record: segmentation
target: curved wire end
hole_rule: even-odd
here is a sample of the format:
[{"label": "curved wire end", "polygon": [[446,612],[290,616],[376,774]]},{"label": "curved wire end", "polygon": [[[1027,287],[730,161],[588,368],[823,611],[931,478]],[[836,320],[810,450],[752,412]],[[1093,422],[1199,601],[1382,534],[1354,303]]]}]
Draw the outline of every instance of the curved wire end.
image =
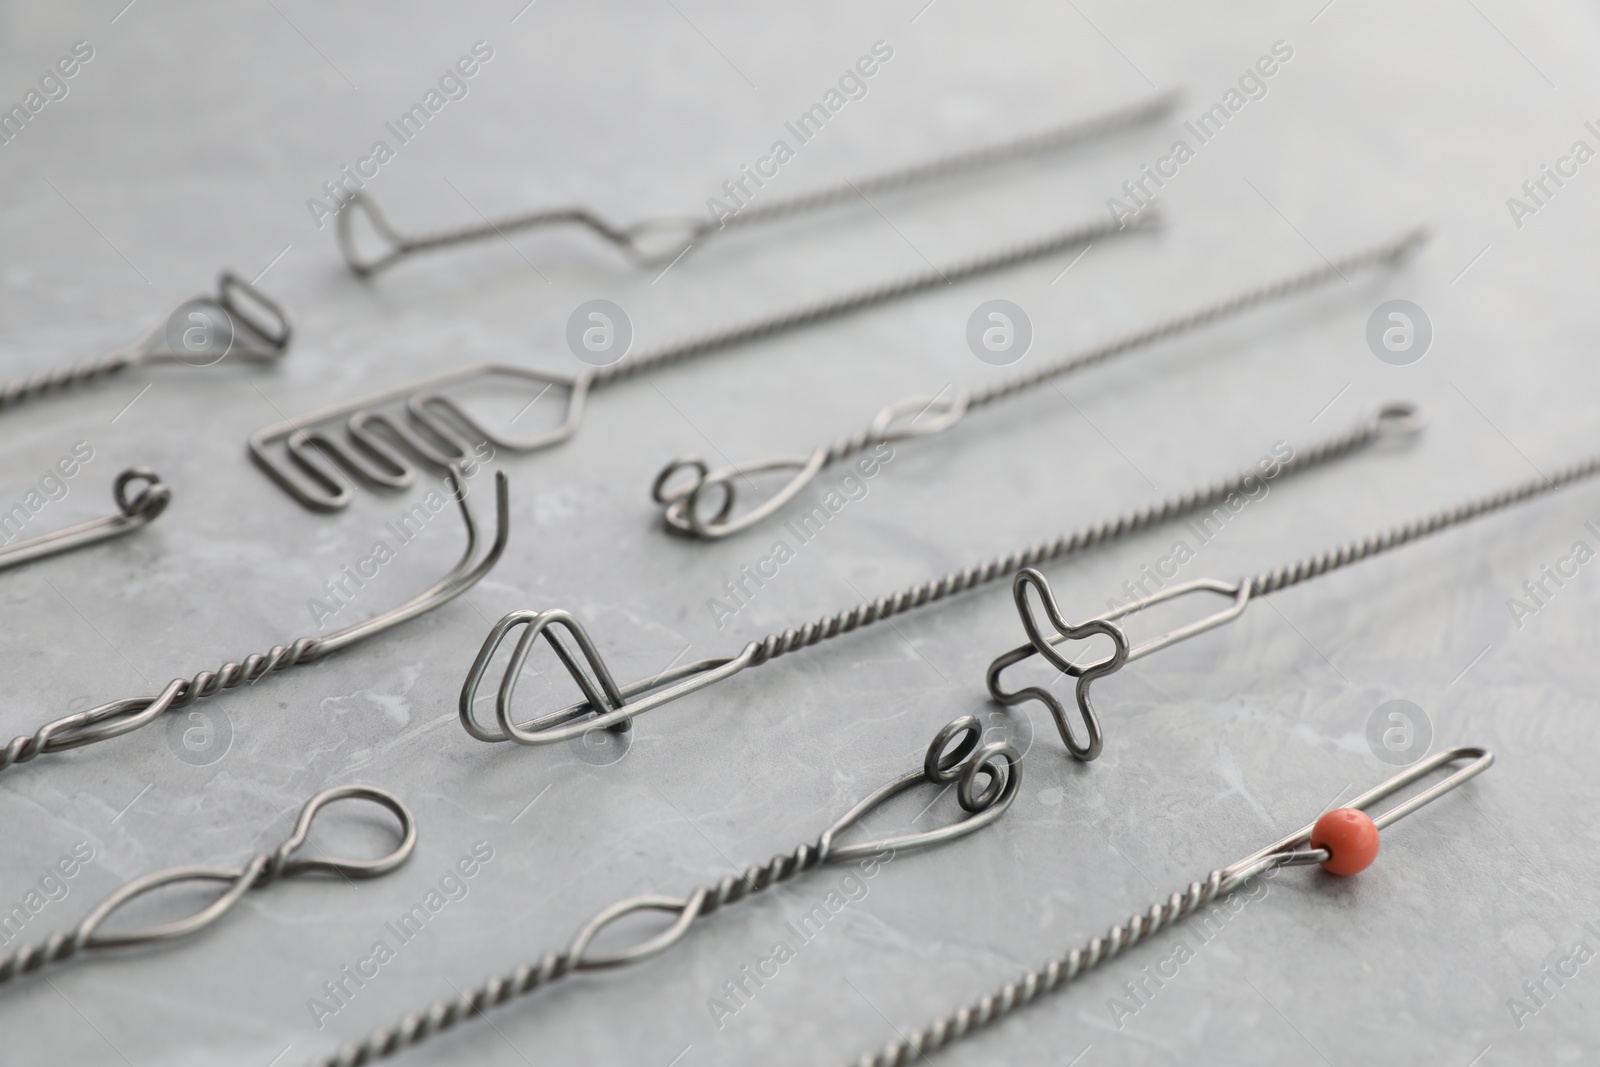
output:
[{"label": "curved wire end", "polygon": [[[997,657],[986,671],[986,684],[993,699],[1010,707],[1031,699],[1040,701],[1050,711],[1066,749],[1076,759],[1086,762],[1097,758],[1103,747],[1103,733],[1089,695],[1092,681],[1118,671],[1130,657],[1130,646],[1124,630],[1109,618],[1097,618],[1075,625],[1065,622],[1047,579],[1035,567],[1019,570],[1013,581],[1013,598],[1029,642]],[[1003,688],[1000,678],[1005,669],[1038,654],[1064,674],[1077,678],[1074,695],[1087,740],[1079,742],[1062,702],[1046,688],[1031,686],[1012,692]],[[1064,641],[1085,640],[1096,635],[1108,637],[1114,646],[1109,656],[1084,666],[1073,664],[1054,647]],[[1036,590],[1052,632],[1046,634],[1034,616],[1028,589]]]},{"label": "curved wire end", "polygon": [[460,469],[452,469],[447,477],[452,497],[458,503],[467,534],[467,543],[458,563],[437,582],[405,603],[387,612],[324,637],[308,639],[312,644],[303,658],[314,659],[381,633],[442,606],[472,588],[497,564],[507,544],[510,528],[508,479],[503,471],[495,471],[496,511],[496,532],[492,543],[482,559],[474,563],[480,537],[468,500],[468,490]]},{"label": "curved wire end", "polygon": [[[0,549],[0,571],[127,534],[148,524],[164,512],[171,500],[171,490],[154,470],[143,466],[123,470],[114,481],[113,494],[119,513],[32,538]],[[128,488],[135,483],[142,483],[130,497]]]},{"label": "curved wire end", "polygon": [[[1021,755],[1010,743],[994,742],[982,746],[983,727],[973,715],[959,717],[940,730],[927,749],[922,767],[879,788],[844,814],[820,836],[816,849],[820,863],[838,863],[929,847],[969,835],[998,819],[1010,806],[1021,784]],[[891,798],[924,782],[939,786],[956,785],[959,804],[968,814],[958,821],[935,829],[842,846],[836,844],[838,837]]]},{"label": "curved wire end", "polygon": [[[470,736],[483,742],[513,741],[521,745],[538,746],[573,739],[598,729],[626,732],[637,716],[735,674],[753,662],[761,646],[750,642],[737,657],[703,660],[675,666],[655,676],[618,687],[605,661],[579,619],[564,608],[541,611],[520,610],[507,614],[492,628],[467,674],[458,702],[459,721]],[[519,723],[512,714],[515,690],[530,652],[542,636],[580,689],[584,699],[559,711]],[[480,688],[493,658],[513,631],[521,629],[497,691],[495,724],[485,726],[474,714]],[[576,653],[567,645],[567,639],[576,644]],[[557,631],[565,631],[565,641]]]}]

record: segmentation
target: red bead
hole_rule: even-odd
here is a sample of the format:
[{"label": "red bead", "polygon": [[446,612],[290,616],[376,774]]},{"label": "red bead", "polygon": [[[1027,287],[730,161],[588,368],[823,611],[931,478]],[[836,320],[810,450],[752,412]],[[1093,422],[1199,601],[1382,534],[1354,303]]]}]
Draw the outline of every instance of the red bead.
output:
[{"label": "red bead", "polygon": [[1329,811],[1320,817],[1314,825],[1309,842],[1311,847],[1329,850],[1330,858],[1321,864],[1324,869],[1339,875],[1351,875],[1366,869],[1376,858],[1380,845],[1380,834],[1372,819],[1357,809],[1341,808]]}]

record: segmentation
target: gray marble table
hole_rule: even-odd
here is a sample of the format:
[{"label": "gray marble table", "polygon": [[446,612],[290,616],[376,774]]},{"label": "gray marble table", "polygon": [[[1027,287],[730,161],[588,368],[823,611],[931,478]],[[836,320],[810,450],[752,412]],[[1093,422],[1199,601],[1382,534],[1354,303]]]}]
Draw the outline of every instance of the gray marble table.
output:
[{"label": "gray marble table", "polygon": [[[1037,707],[1004,717],[985,699],[983,669],[1022,632],[1000,586],[782,660],[640,719],[622,759],[474,742],[455,720],[460,681],[492,622],[511,609],[565,607],[582,616],[619,678],[635,678],[1156,498],[1347,426],[1374,402],[1408,397],[1433,417],[1414,446],[1374,451],[1276,487],[1195,552],[1184,575],[1237,578],[1594,450],[1594,246],[1600,220],[1595,12],[1505,3],[976,4],[950,0],[774,6],[708,2],[345,4],[98,0],[0,9],[0,105],[44,100],[0,150],[0,371],[8,380],[124,345],[229,267],[293,307],[298,339],[281,367],[148,368],[7,412],[0,511],[24,500],[80,442],[93,455],[28,525],[36,533],[105,513],[115,471],[146,463],[173,487],[169,513],[131,537],[0,575],[5,735],[319,631],[315,599],[422,495],[364,493],[331,518],[298,508],[246,461],[246,434],[286,416],[488,359],[574,373],[566,321],[584,300],[617,302],[644,347],[1093,218],[1242,82],[1248,97],[1160,190],[1164,227],[617,386],[564,448],[496,463],[511,479],[512,540],[499,567],[462,599],[372,643],[216,697],[136,733],[0,774],[0,907],[38,904],[7,947],[65,928],[124,880],[164,866],[238,864],[288,833],[285,816],[322,787],[356,780],[394,789],[416,810],[422,837],[408,865],[371,883],[298,877],[253,894],[202,938],[68,964],[3,989],[0,1062],[277,1066],[307,1061],[435,999],[560,947],[592,912],[635,892],[681,893],[811,839],[854,800],[915,763],[941,724],[975,712],[1031,746],[1014,808],[973,838],[889,863],[751,996],[725,991],[845,875],[823,870],[720,915],[648,966],[566,982],[408,1054],[418,1063],[839,1064],[1065,950],[1393,772],[1367,737],[1386,701],[1411,701],[1434,747],[1488,745],[1499,762],[1473,784],[1388,831],[1378,864],[1353,880],[1287,870],[1212,938],[1177,930],[934,1061],[955,1064],[1587,1063],[1600,1045],[1594,755],[1600,579],[1586,562],[1557,587],[1542,576],[1596,538],[1600,488],[1574,488],[1274,597],[1231,626],[1129,668],[1099,689],[1108,745],[1097,763],[1072,763]],[[906,394],[980,386],[1007,374],[968,351],[967,319],[984,300],[1013,300],[1032,321],[1026,366],[1276,275],[1314,266],[1421,221],[1434,238],[1403,270],[1362,276],[978,413],[942,438],[905,445],[866,489],[731,617],[710,602],[773,549],[775,527],[706,546],[664,536],[646,489],[662,461],[686,452],[736,460],[804,451]],[[569,229],[420,258],[364,283],[346,272],[314,197],[389,140],[368,187],[401,225],[424,230],[536,205],[585,204],[615,220],[700,211],[880,42],[891,54],[759,195],[789,193],[1182,89],[1173,118],[1094,149],[725,237],[661,273]],[[1188,534],[1173,527],[1047,570],[1071,615],[1098,609]],[[462,531],[446,516],[431,521],[338,615],[340,625],[403,600],[452,565]],[[1368,318],[1391,298],[1424,308],[1434,335],[1424,358],[1396,366],[1368,348]],[[477,69],[403,145],[386,131],[478,45]],[[377,848],[382,831],[352,815],[318,827],[322,847]],[[326,990],[386,940],[396,947],[374,976],[334,1000]],[[564,699],[547,658],[522,686],[529,705]],[[432,892],[446,899],[403,944],[389,928]],[[141,907],[128,923],[180,914],[199,893]],[[908,798],[880,823],[910,822],[926,799]],[[1246,76],[1277,49],[1270,79]],[[953,818],[948,796],[921,819]]]}]

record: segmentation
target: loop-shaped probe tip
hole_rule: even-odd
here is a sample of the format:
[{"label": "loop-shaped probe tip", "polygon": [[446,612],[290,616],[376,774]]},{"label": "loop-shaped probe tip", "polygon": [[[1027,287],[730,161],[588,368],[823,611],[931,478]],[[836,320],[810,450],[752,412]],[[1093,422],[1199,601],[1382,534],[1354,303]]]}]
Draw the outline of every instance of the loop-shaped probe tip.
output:
[{"label": "loop-shaped probe tip", "polygon": [[[651,495],[656,502],[665,506],[662,518],[674,532],[709,540],[722,538],[759,524],[794,499],[830,461],[828,450],[819,449],[802,458],[783,457],[713,470],[699,457],[681,457],[668,463],[652,484]],[[790,478],[758,504],[735,516],[739,496],[737,482],[744,481],[746,489],[753,489],[752,476],[792,471]],[[685,471],[690,476],[687,484],[668,484]]]},{"label": "loop-shaped probe tip", "polygon": [[[402,258],[410,251],[407,241],[393,227],[376,202],[363,192],[357,190],[339,212],[336,221],[336,238],[339,249],[350,270],[359,277],[368,278]],[[372,230],[384,244],[383,250],[374,257],[363,257],[356,243],[354,226],[357,214],[364,214]]]},{"label": "loop-shaped probe tip", "polygon": [[[994,742],[979,747],[984,729],[976,718],[967,714],[953,721],[937,734],[928,748],[921,768],[884,785],[857,804],[825,831],[815,846],[821,862],[836,863],[932,846],[968,835],[998,819],[1010,806],[1021,784],[1021,754],[1010,743]],[[835,844],[841,835],[891,798],[922,783],[944,785],[956,781],[959,804],[968,813],[963,819],[932,830],[883,838],[846,846]]]},{"label": "loop-shaped probe tip", "polygon": [[[138,467],[123,470],[113,482],[113,496],[119,513],[87,521],[74,526],[47,533],[0,548],[0,571],[127,534],[149,523],[163,513],[171,499],[171,490],[151,468]],[[130,497],[129,486],[140,482],[144,483]],[[6,765],[6,761],[0,757],[0,769]]]},{"label": "loop-shaped probe tip", "polygon": [[[371,878],[392,872],[409,859],[417,843],[417,830],[414,817],[409,808],[394,794],[373,786],[348,785],[328,789],[316,794],[303,806],[291,835],[276,851],[264,877],[271,878],[312,871],[328,872],[351,878]],[[305,846],[314,820],[322,809],[339,800],[364,800],[390,811],[398,821],[399,841],[389,853],[373,859],[353,859],[331,858],[325,855],[299,857],[294,855]]]},{"label": "loop-shaped probe tip", "polygon": [[[224,917],[250,889],[267,886],[279,878],[309,871],[325,871],[353,878],[367,878],[386,874],[404,863],[414,851],[416,831],[413,815],[398,798],[384,790],[366,786],[333,787],[316,795],[303,807],[291,837],[272,854],[258,854],[236,869],[212,867],[178,867],[157,871],[132,880],[98,903],[70,934],[58,934],[37,945],[25,945],[0,961],[0,982],[84,952],[140,946],[183,938],[199,933]],[[315,814],[330,802],[346,798],[365,799],[382,805],[399,819],[400,843],[390,854],[371,860],[296,858],[292,855],[305,844]],[[123,932],[101,933],[101,928],[113,915],[134,900],[171,885],[195,882],[225,882],[225,888],[213,899],[189,916]]]},{"label": "loop-shaped probe tip", "polygon": [[[171,500],[171,490],[153,469],[146,467],[136,467],[123,470],[116,478],[113,485],[113,495],[118,508],[124,517],[148,523],[163,513]],[[135,483],[142,483],[130,499],[129,486]]]}]

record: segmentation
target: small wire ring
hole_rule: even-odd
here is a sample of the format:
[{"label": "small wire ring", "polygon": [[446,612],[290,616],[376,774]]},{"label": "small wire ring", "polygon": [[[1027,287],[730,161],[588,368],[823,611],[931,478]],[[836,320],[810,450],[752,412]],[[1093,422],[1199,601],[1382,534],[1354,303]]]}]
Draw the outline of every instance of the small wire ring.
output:
[{"label": "small wire ring", "polygon": [[[948,783],[964,777],[967,772],[960,767],[977,748],[982,739],[983,727],[973,715],[964,715],[952,721],[940,730],[928,747],[924,763],[924,772],[928,780],[935,782]],[[961,739],[952,751],[946,751],[951,741],[961,734]]]},{"label": "small wire ring", "polygon": [[[653,482],[650,492],[654,502],[664,505],[683,499],[696,490],[703,483],[710,472],[708,464],[698,457],[676,457],[664,467]],[[680,489],[667,492],[667,482],[681,471],[686,469],[694,471],[693,481]]]},{"label": "small wire ring", "polygon": [[1380,436],[1399,437],[1412,435],[1424,428],[1429,423],[1429,415],[1421,405],[1405,400],[1392,400],[1377,406],[1373,416],[1375,429]]},{"label": "small wire ring", "polygon": [[[153,469],[146,467],[136,467],[123,470],[114,481],[113,490],[115,502],[125,517],[153,519],[164,511],[171,498],[171,491]],[[145,483],[130,500],[128,494],[128,486],[135,481]]]},{"label": "small wire ring", "polygon": [[[958,801],[963,809],[974,815],[989,809],[1010,789],[1019,757],[1015,749],[1007,743],[995,742],[978,751],[967,763],[961,772],[957,790]],[[986,779],[981,791],[974,789],[979,774]]]}]

